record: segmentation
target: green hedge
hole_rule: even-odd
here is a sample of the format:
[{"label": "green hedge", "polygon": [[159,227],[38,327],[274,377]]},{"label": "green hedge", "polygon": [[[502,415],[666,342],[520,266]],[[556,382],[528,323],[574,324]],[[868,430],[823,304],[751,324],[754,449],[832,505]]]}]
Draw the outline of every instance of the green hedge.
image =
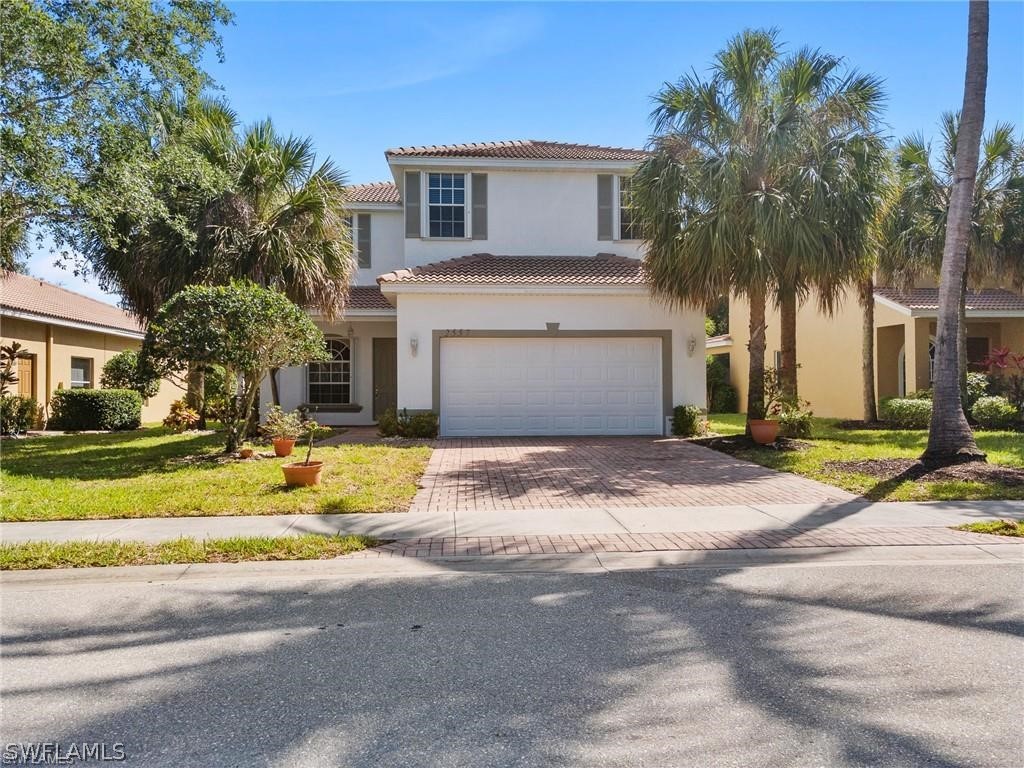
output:
[{"label": "green hedge", "polygon": [[932,403],[931,399],[897,398],[882,400],[879,410],[882,420],[900,428],[925,429],[929,427],[932,410]]},{"label": "green hedge", "polygon": [[399,437],[421,439],[433,439],[437,437],[439,429],[439,423],[437,415],[430,411],[418,413],[411,415],[404,409],[397,413],[392,409],[388,409],[378,418],[378,430],[380,435],[386,437]]},{"label": "green hedge", "polygon": [[50,424],[56,429],[73,431],[90,430],[126,430],[138,428],[141,423],[142,396],[136,391],[124,389],[62,389],[55,391],[52,402],[53,414]]}]

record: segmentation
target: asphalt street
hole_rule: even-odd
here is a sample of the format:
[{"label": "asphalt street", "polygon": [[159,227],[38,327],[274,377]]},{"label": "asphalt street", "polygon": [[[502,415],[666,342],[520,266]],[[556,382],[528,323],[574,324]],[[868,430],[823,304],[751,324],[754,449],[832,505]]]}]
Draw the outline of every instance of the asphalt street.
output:
[{"label": "asphalt street", "polygon": [[360,575],[325,578],[243,574],[200,580],[5,583],[2,589],[2,709],[0,725],[5,746],[45,742],[122,744],[129,766],[698,766],[931,766],[1024,766],[1023,570],[1019,562],[983,564],[795,565],[588,573],[446,573],[400,578]]}]

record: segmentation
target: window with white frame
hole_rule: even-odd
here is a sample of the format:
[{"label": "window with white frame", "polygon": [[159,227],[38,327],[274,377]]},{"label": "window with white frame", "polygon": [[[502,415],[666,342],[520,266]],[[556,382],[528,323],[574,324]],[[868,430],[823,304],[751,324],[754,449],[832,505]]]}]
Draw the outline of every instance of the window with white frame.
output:
[{"label": "window with white frame", "polygon": [[308,365],[308,401],[312,404],[351,404],[351,345],[347,339],[329,338],[326,342],[329,359],[321,362],[313,362]]},{"label": "window with white frame", "polygon": [[444,238],[464,238],[466,234],[466,175],[459,173],[429,173],[427,181],[427,220],[429,237]]},{"label": "window with white frame", "polygon": [[634,220],[630,187],[631,183],[631,177],[621,175],[618,179],[619,240],[635,240],[640,239],[638,223]]},{"label": "window with white frame", "polygon": [[91,358],[71,357],[70,385],[71,389],[92,388],[93,368],[93,361]]}]

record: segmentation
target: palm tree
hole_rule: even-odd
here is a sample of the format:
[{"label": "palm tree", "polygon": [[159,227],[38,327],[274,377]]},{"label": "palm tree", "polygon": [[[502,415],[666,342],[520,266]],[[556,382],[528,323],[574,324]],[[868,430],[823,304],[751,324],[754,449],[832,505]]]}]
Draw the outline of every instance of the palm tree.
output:
[{"label": "palm tree", "polygon": [[783,59],[775,31],[747,31],[732,39],[716,57],[709,80],[690,75],[664,88],[656,98],[651,157],[640,166],[631,184],[635,214],[645,240],[645,264],[653,294],[670,305],[706,306],[728,291],[747,297],[750,307],[748,419],[764,418],[765,305],[770,296],[778,302],[785,321],[788,390],[795,397],[795,316],[797,297],[817,287],[822,307],[831,308],[844,282],[856,271],[866,249],[866,222],[874,215],[875,199],[869,171],[884,153],[872,129],[881,95],[876,79],[838,71],[839,60],[808,49]]},{"label": "palm tree", "polygon": [[928,443],[922,458],[936,460],[985,459],[978,447],[963,410],[959,380],[958,338],[960,325],[959,303],[967,270],[967,253],[984,116],[988,65],[987,58],[989,15],[988,0],[971,0],[969,8],[967,59],[963,104],[956,145],[952,188],[947,216],[939,288],[939,304],[936,341],[935,379],[933,389],[933,406]]},{"label": "palm tree", "polygon": [[[941,120],[941,149],[936,154],[920,134],[905,137],[896,147],[897,177],[893,199],[884,223],[883,240],[878,267],[883,278],[897,287],[909,287],[923,275],[937,276],[941,268],[948,212],[953,190],[954,170],[961,121],[958,113],[945,113]],[[1020,282],[1024,276],[1024,266],[1019,258],[1011,258],[1009,247],[1014,238],[1008,224],[1014,207],[1021,204],[1022,145],[1010,124],[1002,123],[995,126],[982,140],[969,221],[966,260],[958,301],[958,371],[962,399],[965,394],[967,366],[966,349],[966,293],[969,284],[978,284],[990,276]]]}]

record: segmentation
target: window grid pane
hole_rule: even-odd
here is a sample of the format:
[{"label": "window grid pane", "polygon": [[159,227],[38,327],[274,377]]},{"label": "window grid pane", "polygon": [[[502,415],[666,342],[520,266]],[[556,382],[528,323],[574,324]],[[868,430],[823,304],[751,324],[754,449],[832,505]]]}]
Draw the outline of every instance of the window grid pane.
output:
[{"label": "window grid pane", "polygon": [[465,237],[465,174],[431,173],[428,177],[428,233],[430,237],[461,238]]},{"label": "window grid pane", "polygon": [[640,239],[638,226],[634,220],[632,208],[632,201],[630,191],[630,177],[619,177],[619,204],[620,240],[631,240]]},{"label": "window grid pane", "polygon": [[327,349],[330,359],[324,362],[310,363],[308,369],[308,399],[311,404],[349,404],[351,400],[351,347],[345,339],[327,339]]},{"label": "window grid pane", "polygon": [[88,358],[71,357],[70,386],[73,389],[92,387],[92,359]]}]

